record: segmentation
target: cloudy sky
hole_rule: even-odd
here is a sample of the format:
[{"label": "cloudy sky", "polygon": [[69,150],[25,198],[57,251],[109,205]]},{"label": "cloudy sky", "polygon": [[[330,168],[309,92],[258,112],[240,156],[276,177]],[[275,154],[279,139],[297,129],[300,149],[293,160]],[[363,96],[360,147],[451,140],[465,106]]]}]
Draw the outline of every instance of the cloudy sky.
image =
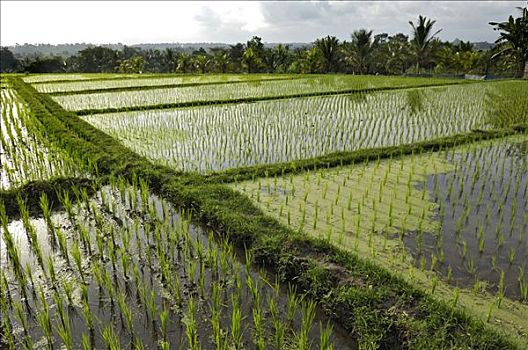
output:
[{"label": "cloudy sky", "polygon": [[517,14],[516,6],[526,6],[527,1],[387,1],[323,2],[308,1],[222,2],[198,2],[84,1],[10,1],[0,0],[1,24],[0,41],[2,46],[27,43],[122,43],[126,44],[172,42],[219,42],[232,43],[245,41],[254,35],[262,36],[264,42],[310,42],[321,36],[334,35],[341,39],[348,39],[353,29],[364,28],[373,29],[375,33],[386,32],[391,34],[410,31],[409,20],[415,20],[419,14],[435,19],[437,28],[443,28],[439,38],[446,40],[494,41],[497,35],[488,24],[489,21],[501,21],[511,14]]}]

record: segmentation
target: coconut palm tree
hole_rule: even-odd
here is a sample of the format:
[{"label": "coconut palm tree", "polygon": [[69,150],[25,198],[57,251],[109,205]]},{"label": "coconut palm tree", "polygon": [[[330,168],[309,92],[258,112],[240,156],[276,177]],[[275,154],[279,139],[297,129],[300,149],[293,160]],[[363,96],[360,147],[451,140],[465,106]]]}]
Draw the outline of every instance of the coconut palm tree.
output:
[{"label": "coconut palm tree", "polygon": [[316,40],[314,44],[320,54],[322,58],[323,64],[323,68],[325,73],[332,72],[336,71],[338,61],[339,41],[335,36],[328,36]]},{"label": "coconut palm tree", "polygon": [[221,73],[226,73],[229,66],[230,61],[229,54],[226,50],[216,50],[213,55],[214,65],[215,66],[217,71]]},{"label": "coconut palm tree", "polygon": [[424,16],[419,15],[417,25],[410,21],[409,22],[413,30],[413,39],[410,41],[414,49],[416,57],[416,68],[418,72],[421,65],[427,56],[429,47],[429,45],[434,38],[441,30],[441,29],[433,33],[433,27],[436,22],[435,20],[431,20]]},{"label": "coconut palm tree", "polygon": [[522,12],[521,17],[515,18],[510,15],[507,22],[490,22],[489,24],[496,27],[494,29],[500,31],[500,37],[496,42],[498,45],[499,50],[492,58],[492,59],[498,56],[508,55],[514,58],[517,64],[516,77],[521,77],[528,78],[528,7],[524,8],[519,8]]},{"label": "coconut palm tree", "polygon": [[181,53],[178,58],[177,61],[177,71],[185,73],[189,73],[192,68],[192,56],[186,53]]},{"label": "coconut palm tree", "polygon": [[210,62],[209,58],[205,55],[199,54],[194,57],[194,62],[195,66],[199,72],[203,74],[206,73],[207,69],[208,66]]},{"label": "coconut palm tree", "polygon": [[243,54],[242,61],[246,66],[247,68],[247,73],[251,73],[255,72],[256,68],[261,64],[261,62],[260,58],[256,55],[255,50],[251,47],[247,47]]},{"label": "coconut palm tree", "polygon": [[163,52],[162,56],[163,58],[163,72],[173,72],[176,70],[177,66],[177,54],[174,49],[168,48],[166,48]]},{"label": "coconut palm tree", "polygon": [[375,47],[375,42],[372,38],[372,30],[368,31],[365,29],[361,29],[353,32],[351,36],[351,41],[349,45],[350,60],[357,69],[361,75],[369,72],[369,63],[372,57],[373,52]]}]

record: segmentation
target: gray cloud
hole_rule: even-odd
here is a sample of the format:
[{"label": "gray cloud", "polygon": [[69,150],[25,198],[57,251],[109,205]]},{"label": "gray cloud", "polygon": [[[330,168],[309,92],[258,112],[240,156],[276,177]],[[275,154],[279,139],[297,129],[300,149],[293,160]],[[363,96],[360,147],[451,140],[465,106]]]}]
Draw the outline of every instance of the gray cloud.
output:
[{"label": "gray cloud", "polygon": [[317,38],[328,34],[335,35],[341,39],[348,39],[350,34],[354,29],[365,28],[373,29],[377,33],[386,32],[390,34],[401,32],[410,34],[409,20],[415,21],[420,14],[436,20],[436,27],[443,29],[440,36],[443,40],[452,40],[459,38],[464,40],[479,41],[483,40],[492,41],[498,36],[487,22],[506,19],[508,15],[517,13],[516,6],[525,6],[525,1],[452,1],[362,2],[300,2],[279,1],[261,3],[261,10],[269,27],[262,30],[261,35],[265,41],[312,41]]},{"label": "gray cloud", "polygon": [[[151,42],[220,42],[230,43],[244,42],[254,35],[262,37],[264,42],[310,42],[327,35],[334,35],[343,40],[349,40],[351,31],[362,28],[371,29],[376,33],[410,33],[409,20],[415,21],[420,14],[436,20],[435,28],[443,28],[439,38],[446,40],[460,39],[474,41],[494,41],[498,35],[487,22],[505,20],[509,15],[518,13],[515,7],[526,6],[527,1],[389,1],[271,1],[255,2],[247,1],[233,2],[147,1],[63,2],[51,1],[19,2],[2,0],[1,23],[1,41],[3,45],[11,45],[17,42],[41,43],[90,42],[94,43],[123,42],[129,44]],[[20,13],[24,14],[24,22],[19,17]]]}]

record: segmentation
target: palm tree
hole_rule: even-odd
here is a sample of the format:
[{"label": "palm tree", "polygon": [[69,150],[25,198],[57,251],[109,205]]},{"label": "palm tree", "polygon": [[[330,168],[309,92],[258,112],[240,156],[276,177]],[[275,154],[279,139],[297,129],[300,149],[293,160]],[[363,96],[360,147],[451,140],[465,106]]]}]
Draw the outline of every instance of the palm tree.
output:
[{"label": "palm tree", "polygon": [[368,73],[369,69],[369,63],[371,59],[372,54],[374,50],[376,42],[372,40],[372,30],[368,31],[365,29],[361,29],[353,32],[351,36],[351,41],[349,46],[349,50],[351,54],[350,59],[354,65],[358,70],[360,74]]},{"label": "palm tree", "polygon": [[206,55],[199,54],[194,57],[194,63],[196,67],[202,74],[206,73],[207,67],[209,65],[210,61]]},{"label": "palm tree", "polygon": [[164,65],[163,72],[173,72],[176,70],[177,62],[177,54],[176,54],[174,49],[168,48],[166,48],[163,52],[163,57]]},{"label": "palm tree", "polygon": [[335,71],[337,66],[338,58],[339,40],[334,36],[328,36],[323,38],[315,40],[315,46],[320,53],[323,61],[324,72],[326,73]]},{"label": "palm tree", "polygon": [[192,56],[186,53],[181,53],[178,58],[177,61],[177,71],[185,73],[188,73],[192,67]]},{"label": "palm tree", "polygon": [[309,74],[317,73],[319,69],[320,57],[320,53],[316,48],[312,48],[306,50],[303,55],[302,64],[302,72],[305,73],[311,73]]},{"label": "palm tree", "polygon": [[227,51],[223,50],[219,50],[214,53],[213,60],[214,58],[214,64],[217,70],[218,71],[222,73],[226,73],[230,62],[229,61],[229,55]]},{"label": "palm tree", "polygon": [[255,71],[256,67],[262,63],[252,47],[248,47],[243,53],[242,62],[246,65],[247,69],[247,73],[252,73]]},{"label": "palm tree", "polygon": [[524,78],[528,78],[528,7],[526,8],[519,8],[522,12],[521,17],[515,18],[510,15],[507,22],[490,22],[489,24],[496,27],[494,29],[500,31],[500,37],[496,42],[500,50],[492,58],[503,55],[509,55],[515,59],[517,63],[516,77],[523,77],[523,71],[524,73]]},{"label": "palm tree", "polygon": [[418,21],[416,25],[411,21],[408,21],[413,30],[413,39],[410,41],[414,48],[416,57],[416,68],[418,72],[421,65],[427,56],[428,52],[429,45],[434,38],[441,30],[436,31],[433,35],[433,25],[437,22],[434,20],[432,21],[426,17],[419,15]]}]

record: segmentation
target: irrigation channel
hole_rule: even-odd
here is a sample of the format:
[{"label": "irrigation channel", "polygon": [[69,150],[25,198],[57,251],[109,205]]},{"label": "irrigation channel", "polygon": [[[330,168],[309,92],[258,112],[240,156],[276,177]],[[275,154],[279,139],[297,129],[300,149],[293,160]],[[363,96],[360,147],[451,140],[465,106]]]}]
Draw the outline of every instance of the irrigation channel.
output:
[{"label": "irrigation channel", "polygon": [[3,343],[5,348],[59,348],[62,342],[67,349],[119,348],[208,349],[229,349],[233,348],[286,349],[353,349],[355,342],[338,326],[329,321],[313,301],[305,299],[292,288],[279,285],[271,275],[252,267],[249,253],[235,250],[229,243],[220,239],[211,231],[193,224],[191,216],[148,192],[147,186],[142,180],[129,184],[119,178],[99,190],[93,198],[79,190],[75,205],[68,196],[61,196],[65,212],[50,213],[47,198],[41,197],[44,218],[30,218],[21,201],[22,219],[10,222],[1,206],[2,223],[1,256],[1,311],[4,316]]}]

